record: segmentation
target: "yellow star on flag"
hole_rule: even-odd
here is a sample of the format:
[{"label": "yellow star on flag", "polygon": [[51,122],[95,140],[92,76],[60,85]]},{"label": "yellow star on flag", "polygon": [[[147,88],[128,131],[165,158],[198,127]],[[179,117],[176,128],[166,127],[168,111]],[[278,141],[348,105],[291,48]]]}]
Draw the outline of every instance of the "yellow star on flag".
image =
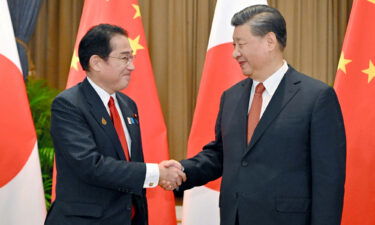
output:
[{"label": "yellow star on flag", "polygon": [[375,0],[368,0],[369,2],[375,4]]},{"label": "yellow star on flag", "polygon": [[370,83],[375,76],[375,67],[372,61],[370,59],[369,64],[369,68],[365,70],[362,70],[362,72],[368,75],[368,83]]},{"label": "yellow star on flag", "polygon": [[71,68],[74,68],[77,72],[78,70],[79,56],[78,58],[77,53],[75,49],[72,57],[71,66]]},{"label": "yellow star on flag", "polygon": [[131,47],[133,51],[133,54],[136,55],[137,50],[145,49],[144,48],[143,46],[139,44],[140,35],[139,35],[134,39],[129,38],[129,40]]},{"label": "yellow star on flag", "polygon": [[132,5],[135,10],[136,11],[134,17],[133,15],[133,19],[136,19],[137,17],[141,17],[140,9],[139,5],[133,4]]},{"label": "yellow star on flag", "polygon": [[352,60],[346,59],[345,60],[344,53],[342,50],[339,61],[338,67],[337,71],[338,70],[342,69],[340,70],[343,71],[346,75],[346,65],[351,62],[352,62]]}]

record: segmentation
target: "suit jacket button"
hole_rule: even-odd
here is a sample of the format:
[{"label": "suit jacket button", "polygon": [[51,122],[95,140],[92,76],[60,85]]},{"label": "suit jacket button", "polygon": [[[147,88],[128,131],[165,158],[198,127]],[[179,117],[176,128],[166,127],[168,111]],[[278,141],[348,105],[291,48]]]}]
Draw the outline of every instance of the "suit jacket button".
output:
[{"label": "suit jacket button", "polygon": [[248,162],[246,161],[242,161],[241,165],[244,167],[247,167],[248,166]]}]

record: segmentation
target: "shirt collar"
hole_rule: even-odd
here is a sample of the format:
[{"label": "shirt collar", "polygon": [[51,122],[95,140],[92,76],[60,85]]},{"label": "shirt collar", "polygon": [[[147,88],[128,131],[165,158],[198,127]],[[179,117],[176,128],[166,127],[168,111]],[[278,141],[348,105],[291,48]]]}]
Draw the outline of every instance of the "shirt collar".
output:
[{"label": "shirt collar", "polygon": [[[263,82],[265,89],[271,97],[274,94],[277,88],[288,69],[288,66],[286,61],[284,60],[282,66],[268,78]],[[253,80],[253,88],[255,88],[259,83],[258,81]]]},{"label": "shirt collar", "polygon": [[100,87],[93,81],[88,77],[87,78],[87,79],[96,92],[99,96],[105,106],[107,107],[109,100],[111,96],[113,97],[115,102],[116,102],[116,93],[111,94],[111,95],[105,91],[105,90]]}]

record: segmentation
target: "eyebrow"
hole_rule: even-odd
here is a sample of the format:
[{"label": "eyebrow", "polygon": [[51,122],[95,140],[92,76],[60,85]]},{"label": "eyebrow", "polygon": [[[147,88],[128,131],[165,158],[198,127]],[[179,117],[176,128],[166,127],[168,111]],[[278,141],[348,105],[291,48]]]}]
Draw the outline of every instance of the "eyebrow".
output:
[{"label": "eyebrow", "polygon": [[133,50],[129,51],[124,51],[119,53],[119,54],[124,55],[128,55],[133,54]]},{"label": "eyebrow", "polygon": [[233,37],[233,39],[232,37],[233,41],[239,41],[243,40],[243,38],[237,37]]}]

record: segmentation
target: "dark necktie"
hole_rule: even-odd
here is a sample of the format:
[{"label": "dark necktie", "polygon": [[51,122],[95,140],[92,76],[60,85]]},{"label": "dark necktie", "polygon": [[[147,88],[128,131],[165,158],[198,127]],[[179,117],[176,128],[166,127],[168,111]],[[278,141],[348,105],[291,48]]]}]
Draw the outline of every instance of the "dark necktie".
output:
[{"label": "dark necktie", "polygon": [[248,116],[247,136],[247,143],[250,143],[250,141],[253,135],[255,129],[260,119],[260,115],[262,106],[262,93],[264,92],[265,88],[263,84],[264,83],[259,83],[256,87],[254,95],[250,109]]}]

